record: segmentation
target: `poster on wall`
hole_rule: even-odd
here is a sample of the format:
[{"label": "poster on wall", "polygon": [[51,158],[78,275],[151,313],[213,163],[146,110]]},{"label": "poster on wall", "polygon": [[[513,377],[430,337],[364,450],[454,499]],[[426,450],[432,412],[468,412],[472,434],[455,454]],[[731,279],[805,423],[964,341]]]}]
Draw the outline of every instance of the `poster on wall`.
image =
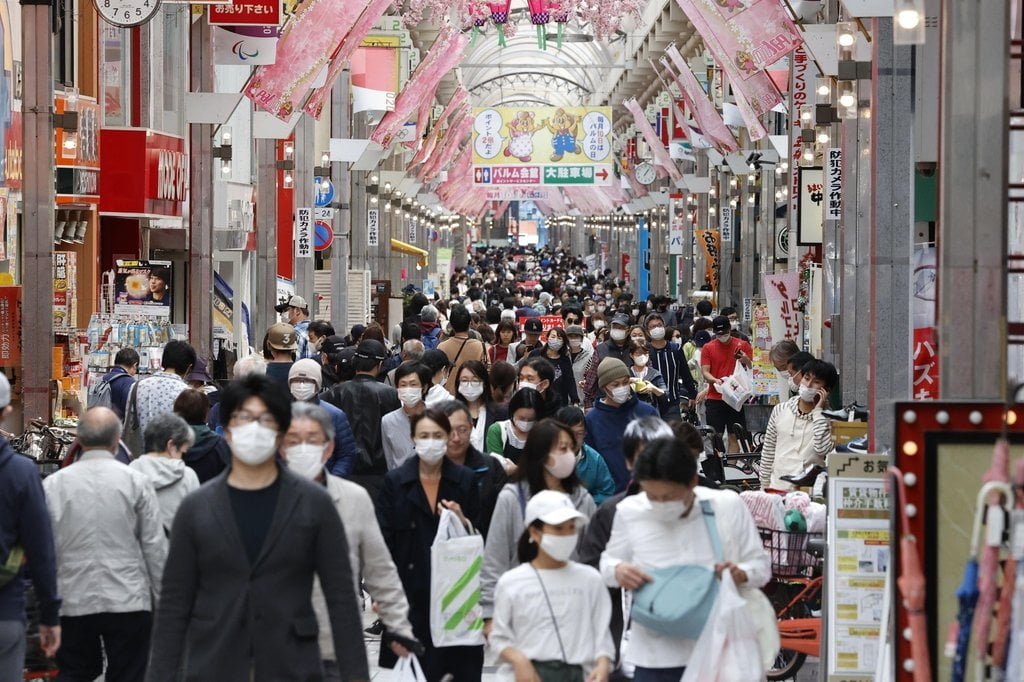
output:
[{"label": "poster on wall", "polygon": [[753,304],[751,308],[752,325],[751,330],[751,343],[753,355],[753,365],[752,369],[754,394],[761,396],[779,396],[779,386],[778,375],[773,364],[769,358],[769,354],[772,344],[772,340],[768,307],[763,304]]},{"label": "poster on wall", "polygon": [[169,318],[171,309],[173,277],[173,264],[169,261],[147,261],[117,260],[115,270],[115,315],[145,316]]}]

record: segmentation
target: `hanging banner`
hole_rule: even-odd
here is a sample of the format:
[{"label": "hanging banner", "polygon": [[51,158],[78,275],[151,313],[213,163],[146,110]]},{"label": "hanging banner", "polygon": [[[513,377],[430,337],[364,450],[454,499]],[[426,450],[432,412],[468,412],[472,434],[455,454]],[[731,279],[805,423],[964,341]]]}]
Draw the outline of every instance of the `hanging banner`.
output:
[{"label": "hanging banner", "polygon": [[721,237],[718,230],[696,230],[696,238],[704,252],[705,260],[705,281],[704,283],[711,286],[712,291],[718,291],[719,287],[720,265]]},{"label": "hanging banner", "polygon": [[21,286],[0,286],[0,367],[20,367],[22,346],[21,321]]},{"label": "hanging banner", "polygon": [[826,189],[825,220],[837,221],[841,219],[842,211],[842,181],[843,177],[842,164],[842,148],[828,148],[826,155],[826,168],[827,172]]},{"label": "hanging banner", "polygon": [[148,316],[169,318],[172,304],[173,266],[172,261],[139,261],[117,260],[115,270],[115,314],[129,316]]},{"label": "hanging banner", "polygon": [[638,230],[639,267],[638,274],[638,300],[646,300],[650,293],[649,288],[651,268],[651,264],[650,231],[642,220],[641,226]]},{"label": "hanging banner", "polygon": [[379,209],[368,209],[367,214],[367,245],[370,247],[377,247],[379,244],[379,231],[380,227],[379,222]]},{"label": "hanging banner", "polygon": [[821,167],[798,167],[798,172],[800,187],[800,193],[798,199],[798,223],[797,228],[798,244],[802,246],[813,245],[821,245],[823,238],[823,222],[824,186],[823,171]]},{"label": "hanging banner", "polygon": [[474,184],[490,186],[612,185],[614,178],[611,136],[612,130],[612,107],[531,107],[527,109],[503,108],[474,108],[472,114],[472,155]]},{"label": "hanging banner", "polygon": [[[276,26],[214,26],[212,30],[214,53],[214,63],[218,65],[240,65],[249,66],[273,64],[276,60],[277,46],[280,29]],[[212,8],[220,5],[211,5]]]},{"label": "hanging banner", "polygon": [[796,341],[800,346],[800,312],[797,306],[797,301],[799,294],[799,272],[789,272],[769,275],[764,275],[764,289],[770,322],[771,338],[776,342],[786,339]]},{"label": "hanging banner", "polygon": [[799,210],[800,180],[797,165],[803,154],[803,145],[800,120],[800,109],[813,101],[809,97],[811,90],[808,72],[808,55],[806,47],[802,44],[795,49],[791,60],[789,117],[790,135],[790,156],[788,161],[790,165],[789,180],[789,205],[788,216],[789,234],[796,234]]},{"label": "hanging banner", "polygon": [[[733,135],[712,103],[701,85],[675,46],[672,45],[665,51],[678,71],[678,75],[670,69],[673,79],[680,91],[688,109],[701,131],[715,146],[718,151],[724,153],[737,152],[739,147]],[[663,56],[660,61],[664,66],[669,67],[669,61]]]},{"label": "hanging banner", "polygon": [[[753,389],[755,395],[764,396],[777,396],[779,392],[778,374],[773,364],[769,358],[769,353],[773,343],[770,325],[770,319],[767,305],[762,304],[750,305],[750,313],[752,320],[751,344],[753,353],[752,361]],[[745,299],[744,309],[747,310],[746,302],[754,299]]]},{"label": "hanging banner", "polygon": [[313,247],[312,243],[313,235],[313,213],[311,208],[297,208],[296,213],[295,246],[295,258],[312,258]]},{"label": "hanging banner", "polygon": [[682,175],[678,170],[647,117],[646,113],[642,110],[635,99],[628,99],[623,104],[633,116],[633,122],[645,140],[652,154],[656,165],[664,170],[674,182],[682,181]]},{"label": "hanging banner", "polygon": [[360,47],[356,49],[350,61],[351,73],[351,100],[353,113],[365,111],[394,111],[399,84],[399,39],[396,35],[393,39],[394,47]]}]

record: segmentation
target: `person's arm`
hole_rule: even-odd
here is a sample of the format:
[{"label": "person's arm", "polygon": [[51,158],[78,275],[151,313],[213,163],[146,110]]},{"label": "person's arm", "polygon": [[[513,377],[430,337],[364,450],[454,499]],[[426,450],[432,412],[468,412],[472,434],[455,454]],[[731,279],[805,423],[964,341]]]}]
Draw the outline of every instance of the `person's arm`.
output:
[{"label": "person's arm", "polygon": [[569,405],[578,405],[580,402],[580,393],[576,385],[575,376],[571,361],[567,355],[562,357],[562,375],[561,379],[566,388],[566,396]]},{"label": "person's arm", "polygon": [[335,449],[328,466],[330,473],[340,477],[347,478],[353,470],[357,455],[355,438],[349,420],[343,411],[334,414],[335,434]]},{"label": "person's arm", "polygon": [[607,680],[612,668],[611,664],[615,657],[615,647],[610,628],[612,609],[611,596],[598,579],[591,586],[591,602],[590,615],[592,622],[592,631],[598,638],[595,651],[595,658],[596,668],[588,678],[588,682],[592,680]]},{"label": "person's arm", "polygon": [[813,448],[814,454],[823,459],[829,453],[834,449],[831,427],[832,421],[823,414],[820,403],[819,407],[812,412],[813,444]]},{"label": "person's arm", "polygon": [[485,449],[487,454],[496,454],[503,455],[504,445],[501,436],[501,422],[495,422],[488,427],[485,442]]},{"label": "person's arm", "polygon": [[154,610],[160,597],[162,575],[167,558],[168,545],[165,531],[163,527],[161,511],[153,487],[148,482],[140,485],[135,504],[136,524],[136,532],[146,564],[154,600]]},{"label": "person's arm", "polygon": [[[720,383],[720,378],[713,375],[711,371],[711,364],[705,364],[702,362],[701,368],[702,373],[705,380],[711,385],[715,385]],[[702,361],[704,358],[702,356]]]},{"label": "person's arm", "polygon": [[535,670],[529,657],[516,647],[517,639],[514,624],[514,613],[516,602],[516,596],[510,588],[508,578],[498,581],[495,591],[493,616],[490,635],[488,642],[490,649],[499,653],[499,657],[513,667],[516,681],[533,679],[539,681]]},{"label": "person's arm", "polygon": [[624,589],[636,589],[652,579],[640,567],[631,563],[633,556],[632,540],[629,536],[629,530],[623,520],[621,513],[617,511],[612,526],[612,532],[606,547],[601,556],[600,565],[600,572],[603,580],[608,587],[620,587]]},{"label": "person's arm", "polygon": [[396,537],[394,526],[395,501],[398,491],[393,478],[389,476],[385,476],[382,488],[376,502],[376,515],[381,535],[393,557],[394,554]]},{"label": "person's arm", "polygon": [[184,499],[174,519],[160,593],[162,597],[159,607],[154,609],[154,622],[151,640],[150,662],[146,674],[146,682],[166,682],[179,679],[184,660],[185,641],[188,624],[194,605],[199,572],[199,554],[198,543],[195,533],[199,523],[195,517],[200,504],[194,497]]},{"label": "person's arm", "polygon": [[370,680],[369,670],[363,638],[361,614],[355,592],[346,536],[341,520],[329,497],[324,494],[309,498],[318,506],[316,517],[320,520],[316,541],[316,568],[328,608],[337,663],[343,680]]},{"label": "person's arm", "polygon": [[353,507],[358,512],[358,518],[352,521],[358,523],[362,533],[362,541],[360,553],[363,581],[366,589],[378,606],[378,615],[389,631],[408,638],[415,638],[409,620],[409,605],[398,573],[377,521],[373,514],[373,505],[368,493],[360,489],[358,504]]},{"label": "person's arm", "polygon": [[614,510],[602,505],[592,517],[587,525],[582,539],[576,548],[577,562],[600,569],[601,557],[610,537],[612,521],[614,517]]},{"label": "person's arm", "polygon": [[481,597],[480,601],[485,619],[493,618],[495,588],[498,580],[513,564],[513,555],[518,538],[513,537],[515,524],[513,514],[521,514],[517,500],[505,489],[499,495],[496,503],[484,549],[484,561],[481,573]]},{"label": "person's arm", "polygon": [[778,415],[780,409],[785,409],[786,403],[781,403],[773,408],[767,424],[759,464],[759,475],[761,488],[765,489],[770,486],[771,476],[775,458],[778,435],[777,426]]},{"label": "person's arm", "polygon": [[749,343],[741,340],[740,342],[739,353],[737,359],[744,368],[748,369],[752,367],[752,349]]},{"label": "person's arm", "polygon": [[18,528],[17,539],[24,551],[40,610],[40,624],[49,627],[55,627],[60,625],[59,614],[61,600],[58,593],[56,559],[53,529],[42,482],[37,472],[33,470],[27,477],[21,507],[18,513]]},{"label": "person's arm", "polygon": [[594,471],[594,487],[591,491],[595,504],[599,505],[607,499],[615,494],[615,482],[603,457],[588,445],[584,444],[584,448],[590,451],[586,457]]},{"label": "person's arm", "polygon": [[676,355],[677,365],[676,371],[679,375],[679,380],[682,384],[684,393],[690,401],[696,398],[698,391],[697,385],[693,378],[688,362],[688,360],[682,350],[678,350]]}]

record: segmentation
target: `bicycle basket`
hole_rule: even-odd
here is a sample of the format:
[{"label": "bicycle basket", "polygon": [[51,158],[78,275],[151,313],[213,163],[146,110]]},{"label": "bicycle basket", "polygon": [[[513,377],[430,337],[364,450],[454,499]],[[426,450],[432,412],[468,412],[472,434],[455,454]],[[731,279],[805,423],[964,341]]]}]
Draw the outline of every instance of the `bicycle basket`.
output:
[{"label": "bicycle basket", "polygon": [[777,577],[811,577],[822,564],[822,558],[816,557],[807,551],[807,545],[809,540],[823,537],[823,533],[803,533],[772,529],[762,527],[758,529],[765,549],[769,553],[773,575]]}]

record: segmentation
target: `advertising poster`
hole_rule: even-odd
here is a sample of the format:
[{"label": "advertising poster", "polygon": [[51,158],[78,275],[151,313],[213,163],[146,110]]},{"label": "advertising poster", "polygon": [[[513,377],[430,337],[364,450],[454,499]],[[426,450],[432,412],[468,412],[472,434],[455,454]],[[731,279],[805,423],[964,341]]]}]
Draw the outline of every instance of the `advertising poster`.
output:
[{"label": "advertising poster", "polygon": [[764,275],[764,290],[769,314],[772,339],[776,342],[785,339],[790,339],[796,341],[800,338],[800,312],[797,307],[797,299],[799,295],[799,273],[795,272]]},{"label": "advertising poster", "polygon": [[139,261],[117,260],[115,271],[115,315],[134,315],[169,318],[171,309],[173,277],[173,264],[169,261]]},{"label": "advertising poster", "polygon": [[361,46],[355,50],[350,61],[351,73],[351,96],[353,113],[364,111],[393,111],[399,87],[399,37],[393,37],[393,46],[384,46],[379,42],[373,47]]},{"label": "advertising poster", "polygon": [[779,391],[778,375],[768,355],[772,345],[770,324],[767,306],[762,304],[751,305],[752,325],[751,341],[753,356],[753,390],[755,395],[764,396],[779,396]]},{"label": "advertising poster", "polygon": [[21,359],[21,286],[1,286],[0,291],[0,367],[15,367],[20,365]]}]

